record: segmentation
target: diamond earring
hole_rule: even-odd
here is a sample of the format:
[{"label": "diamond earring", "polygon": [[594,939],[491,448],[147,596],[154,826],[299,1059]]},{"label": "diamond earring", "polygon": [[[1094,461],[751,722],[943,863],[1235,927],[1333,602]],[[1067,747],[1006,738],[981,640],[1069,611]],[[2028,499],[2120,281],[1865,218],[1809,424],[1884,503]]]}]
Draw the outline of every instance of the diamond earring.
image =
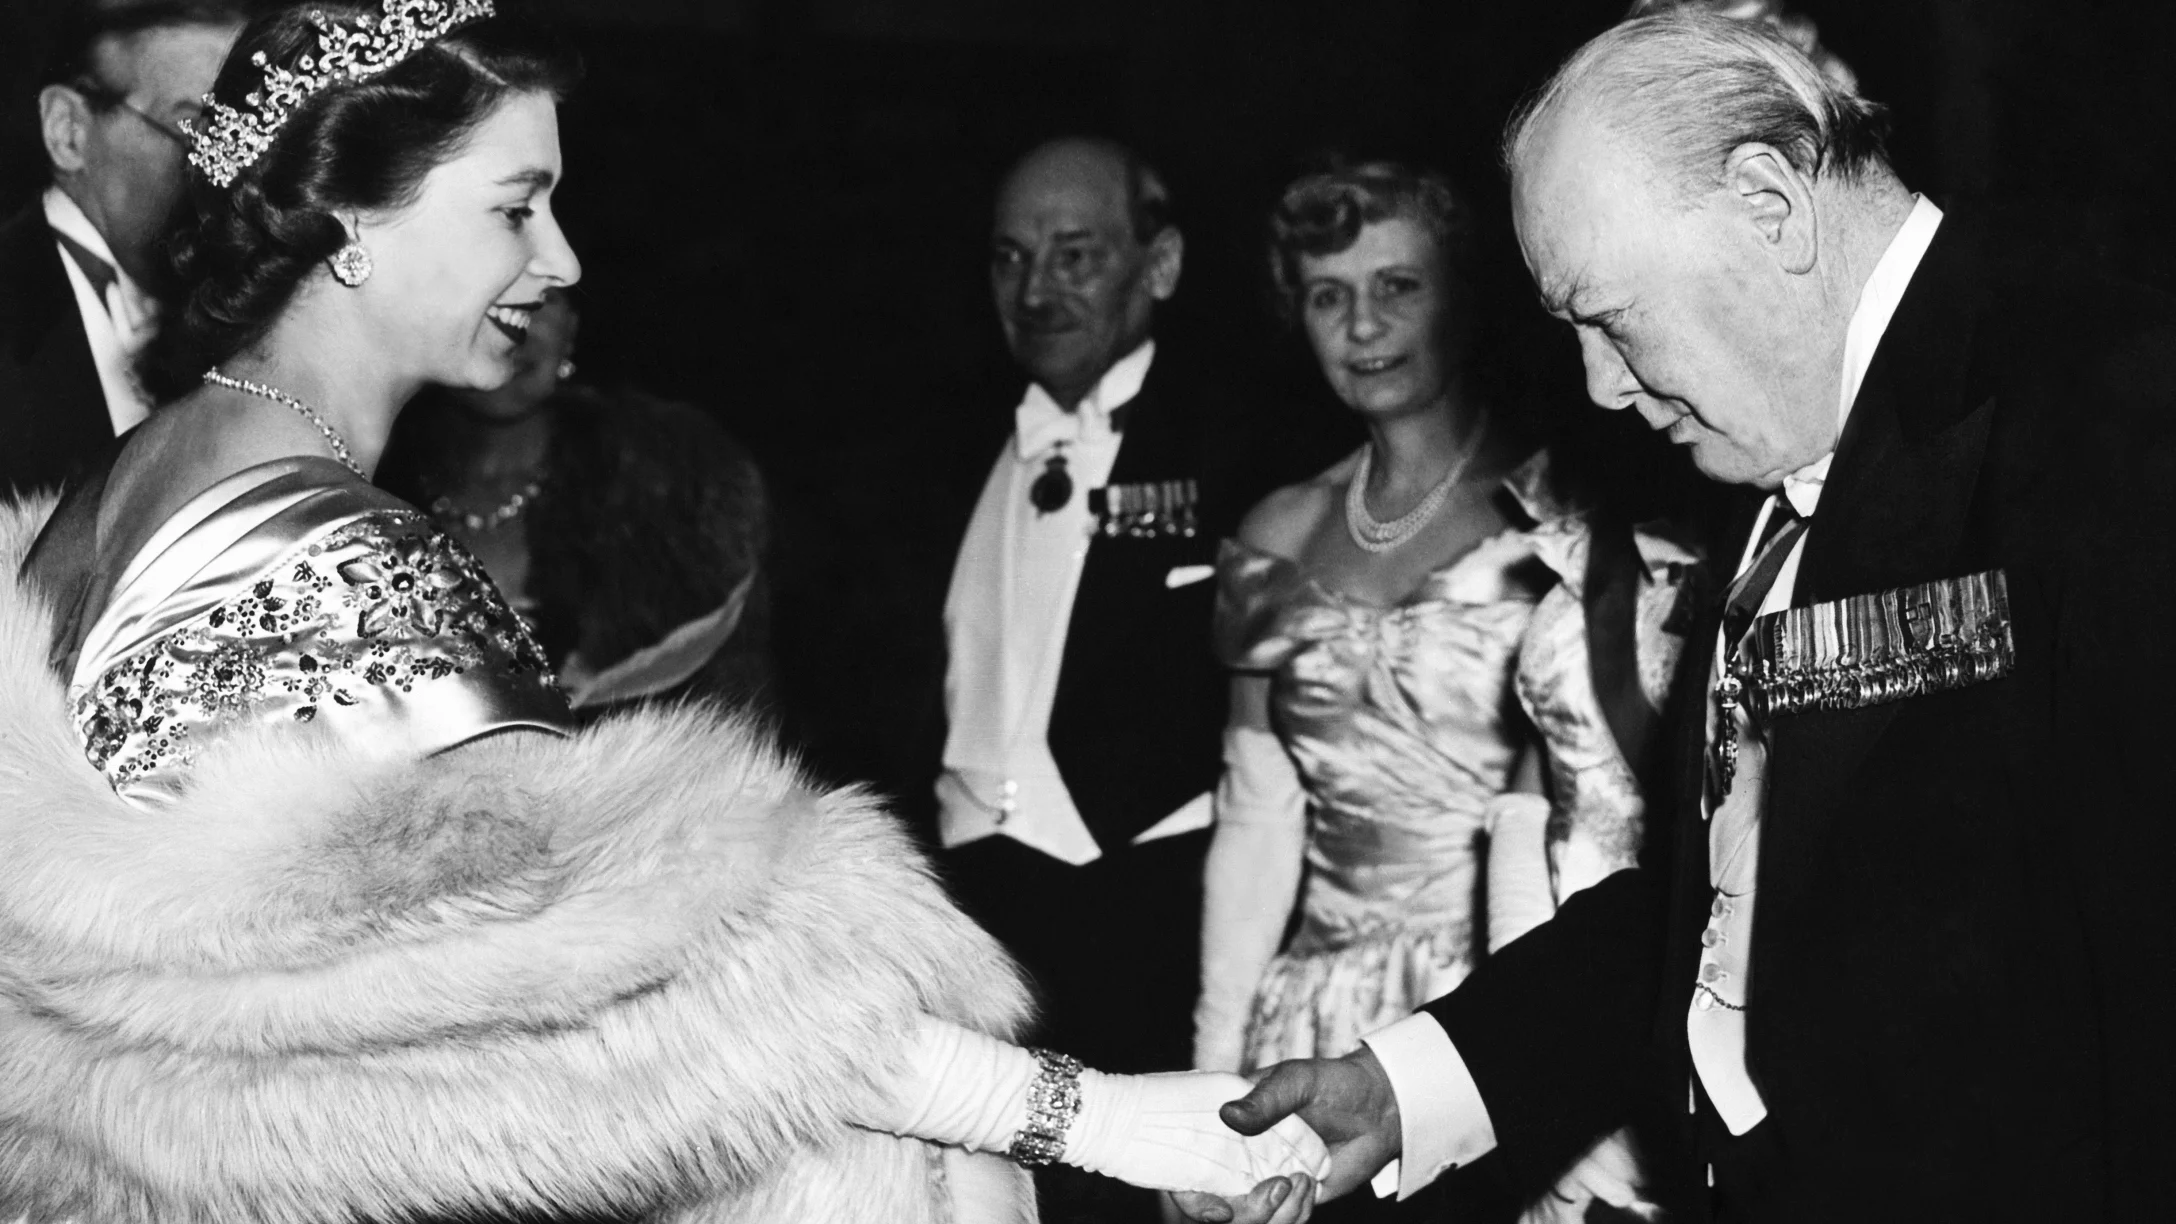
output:
[{"label": "diamond earring", "polygon": [[331,257],[330,265],[333,275],[344,285],[351,288],[358,287],[368,279],[374,270],[373,260],[368,250],[359,243],[351,241]]},{"label": "diamond earring", "polygon": [[557,378],[561,381],[571,379],[576,370],[576,366],[571,358],[560,361],[556,370]]}]

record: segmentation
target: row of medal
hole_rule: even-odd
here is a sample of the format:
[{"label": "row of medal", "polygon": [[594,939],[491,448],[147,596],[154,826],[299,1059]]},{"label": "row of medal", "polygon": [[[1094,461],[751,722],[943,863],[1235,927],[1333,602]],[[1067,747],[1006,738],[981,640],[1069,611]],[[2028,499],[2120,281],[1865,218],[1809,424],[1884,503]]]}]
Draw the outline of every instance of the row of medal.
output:
[{"label": "row of medal", "polygon": [[2010,674],[2015,661],[2005,574],[1995,570],[1786,610],[1760,617],[1754,624],[1736,668],[1755,716],[1769,719],[1808,711],[1856,709],[1948,690]]},{"label": "row of medal", "polygon": [[1198,532],[1198,484],[1193,479],[1112,485],[1089,492],[1089,505],[1101,534],[1108,537],[1127,536],[1132,538],[1175,537],[1193,538]]}]

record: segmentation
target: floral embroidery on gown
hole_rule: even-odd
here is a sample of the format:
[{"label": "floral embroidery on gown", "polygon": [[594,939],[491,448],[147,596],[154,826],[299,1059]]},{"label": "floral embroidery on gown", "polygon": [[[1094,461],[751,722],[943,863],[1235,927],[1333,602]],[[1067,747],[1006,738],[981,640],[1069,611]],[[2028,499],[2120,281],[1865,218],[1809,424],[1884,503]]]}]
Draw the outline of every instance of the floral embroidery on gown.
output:
[{"label": "floral embroidery on gown", "polygon": [[475,561],[420,513],[318,461],[282,460],[254,467],[221,481],[183,506],[137,551],[81,645],[69,690],[73,719],[87,756],[122,797],[140,806],[156,806],[184,789],[191,762],[208,741],[247,726],[278,720],[315,724],[323,733],[374,751],[426,755],[494,730],[517,726],[553,730],[567,725],[566,705],[538,648]]},{"label": "floral embroidery on gown", "polygon": [[[1485,540],[1423,581],[1413,595],[1384,608],[1324,587],[1291,561],[1226,540],[1219,562],[1218,648],[1234,670],[1271,674],[1271,717],[1309,795],[1306,867],[1297,932],[1266,969],[1253,1004],[1242,1067],[1250,1070],[1285,1058],[1342,1055],[1369,1033],[1456,986],[1470,972],[1480,947],[1476,906],[1485,807],[1508,786],[1527,727],[1511,691],[1518,649],[1537,604],[1557,578],[1535,555],[1530,526],[1515,526]],[[1548,489],[1546,456],[1538,455],[1507,478],[1504,487],[1532,520],[1545,524],[1565,514]]]}]

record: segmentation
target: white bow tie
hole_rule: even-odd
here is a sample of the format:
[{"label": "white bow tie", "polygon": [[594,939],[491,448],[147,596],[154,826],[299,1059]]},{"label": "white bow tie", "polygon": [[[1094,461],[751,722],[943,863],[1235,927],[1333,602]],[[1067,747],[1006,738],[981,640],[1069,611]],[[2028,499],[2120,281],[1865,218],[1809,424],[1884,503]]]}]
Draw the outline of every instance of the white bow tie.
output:
[{"label": "white bow tie", "polygon": [[1063,444],[1090,443],[1106,440],[1116,433],[1110,413],[1102,408],[1093,394],[1084,400],[1074,412],[1066,412],[1038,385],[1033,385],[1015,412],[1017,455],[1024,461],[1033,459]]}]

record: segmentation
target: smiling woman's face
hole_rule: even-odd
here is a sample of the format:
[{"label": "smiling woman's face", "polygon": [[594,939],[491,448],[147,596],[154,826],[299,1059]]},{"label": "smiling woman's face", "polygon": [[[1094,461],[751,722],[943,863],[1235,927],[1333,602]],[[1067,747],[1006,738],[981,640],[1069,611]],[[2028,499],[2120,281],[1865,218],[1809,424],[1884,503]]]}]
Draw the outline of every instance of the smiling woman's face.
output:
[{"label": "smiling woman's face", "polygon": [[503,384],[516,373],[531,317],[551,287],[573,284],[581,270],[550,208],[561,167],[555,103],[542,92],[511,95],[480,123],[461,150],[427,174],[413,203],[387,213],[364,215],[358,225],[360,241],[371,253],[376,270],[360,288],[376,348],[420,379],[452,387],[487,389]]},{"label": "smiling woman's face", "polygon": [[1431,407],[1443,394],[1451,371],[1446,356],[1451,295],[1435,240],[1418,224],[1401,216],[1366,224],[1346,250],[1322,256],[1302,255],[1299,260],[1300,314],[1314,352],[1332,389],[1349,408],[1370,415],[1392,415]]}]

